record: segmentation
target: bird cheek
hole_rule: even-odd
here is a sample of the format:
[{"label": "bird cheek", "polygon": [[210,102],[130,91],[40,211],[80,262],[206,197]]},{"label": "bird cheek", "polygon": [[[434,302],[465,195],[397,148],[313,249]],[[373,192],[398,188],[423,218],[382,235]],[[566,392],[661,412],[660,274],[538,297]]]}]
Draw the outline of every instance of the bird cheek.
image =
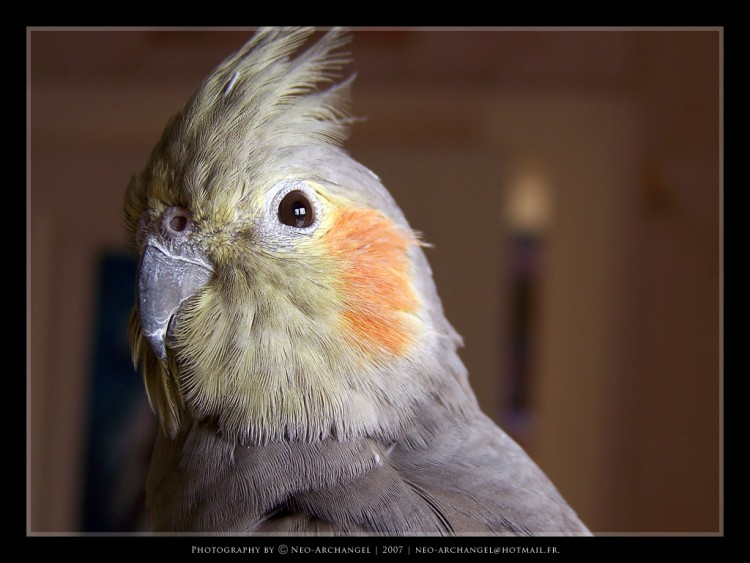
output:
[{"label": "bird cheek", "polygon": [[344,307],[342,318],[347,328],[347,337],[359,347],[370,352],[384,352],[390,355],[399,356],[404,355],[416,338],[417,328],[412,314],[419,308],[419,300],[411,282],[411,266],[408,254],[409,247],[418,243],[414,237],[377,211],[368,209],[344,209],[337,211],[325,239],[328,251],[336,260],[338,267],[339,286]]}]

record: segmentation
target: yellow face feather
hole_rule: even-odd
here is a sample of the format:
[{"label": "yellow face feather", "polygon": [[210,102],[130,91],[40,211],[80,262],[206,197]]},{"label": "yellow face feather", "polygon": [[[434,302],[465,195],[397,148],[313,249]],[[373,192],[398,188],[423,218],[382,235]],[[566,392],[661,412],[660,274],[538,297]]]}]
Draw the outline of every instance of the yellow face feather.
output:
[{"label": "yellow face feather", "polygon": [[[308,181],[318,200],[322,219],[315,233],[282,250],[273,250],[262,242],[251,218],[262,215],[268,198],[258,197],[235,205],[233,211],[212,213],[191,202],[197,234],[216,267],[216,277],[197,295],[186,303],[174,322],[172,352],[167,366],[155,361],[148,346],[140,342],[134,351],[143,358],[142,366],[154,409],[159,410],[167,431],[174,435],[186,408],[194,417],[217,417],[222,428],[253,442],[286,438],[309,439],[374,430],[379,424],[370,400],[358,393],[352,380],[368,377],[368,365],[388,363],[405,356],[418,338],[421,323],[416,315],[420,304],[410,278],[409,247],[418,243],[414,235],[376,210],[357,207],[356,203],[332,195],[319,183]],[[157,213],[173,202],[168,201],[154,207]]]}]

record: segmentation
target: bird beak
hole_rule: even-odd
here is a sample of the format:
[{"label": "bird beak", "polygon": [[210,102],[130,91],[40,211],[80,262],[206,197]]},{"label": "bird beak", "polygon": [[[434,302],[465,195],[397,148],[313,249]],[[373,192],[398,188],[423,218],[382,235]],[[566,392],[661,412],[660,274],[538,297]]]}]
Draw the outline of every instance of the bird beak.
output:
[{"label": "bird beak", "polygon": [[137,295],[138,314],[144,336],[156,354],[163,361],[167,360],[165,339],[171,318],[184,301],[198,292],[211,278],[213,271],[204,255],[196,251],[194,247],[190,249],[174,252],[152,239],[147,242],[141,257],[138,272]]}]

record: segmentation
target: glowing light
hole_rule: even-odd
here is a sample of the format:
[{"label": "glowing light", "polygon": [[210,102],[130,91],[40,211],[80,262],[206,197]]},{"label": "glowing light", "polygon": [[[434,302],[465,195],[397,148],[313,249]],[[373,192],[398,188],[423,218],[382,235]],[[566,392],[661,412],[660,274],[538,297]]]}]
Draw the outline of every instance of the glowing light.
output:
[{"label": "glowing light", "polygon": [[510,229],[517,232],[532,234],[540,234],[545,231],[549,224],[551,213],[551,192],[547,176],[536,166],[528,165],[521,168],[515,175],[509,185],[505,211]]}]

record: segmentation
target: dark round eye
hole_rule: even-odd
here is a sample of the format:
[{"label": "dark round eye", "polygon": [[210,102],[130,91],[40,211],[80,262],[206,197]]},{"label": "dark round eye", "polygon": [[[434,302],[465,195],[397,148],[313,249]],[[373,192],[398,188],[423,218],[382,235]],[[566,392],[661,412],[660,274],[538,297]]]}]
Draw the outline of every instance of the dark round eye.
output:
[{"label": "dark round eye", "polygon": [[313,224],[315,218],[312,205],[305,194],[302,191],[294,190],[285,195],[279,205],[278,215],[280,221],[286,225],[297,228],[306,228]]}]

